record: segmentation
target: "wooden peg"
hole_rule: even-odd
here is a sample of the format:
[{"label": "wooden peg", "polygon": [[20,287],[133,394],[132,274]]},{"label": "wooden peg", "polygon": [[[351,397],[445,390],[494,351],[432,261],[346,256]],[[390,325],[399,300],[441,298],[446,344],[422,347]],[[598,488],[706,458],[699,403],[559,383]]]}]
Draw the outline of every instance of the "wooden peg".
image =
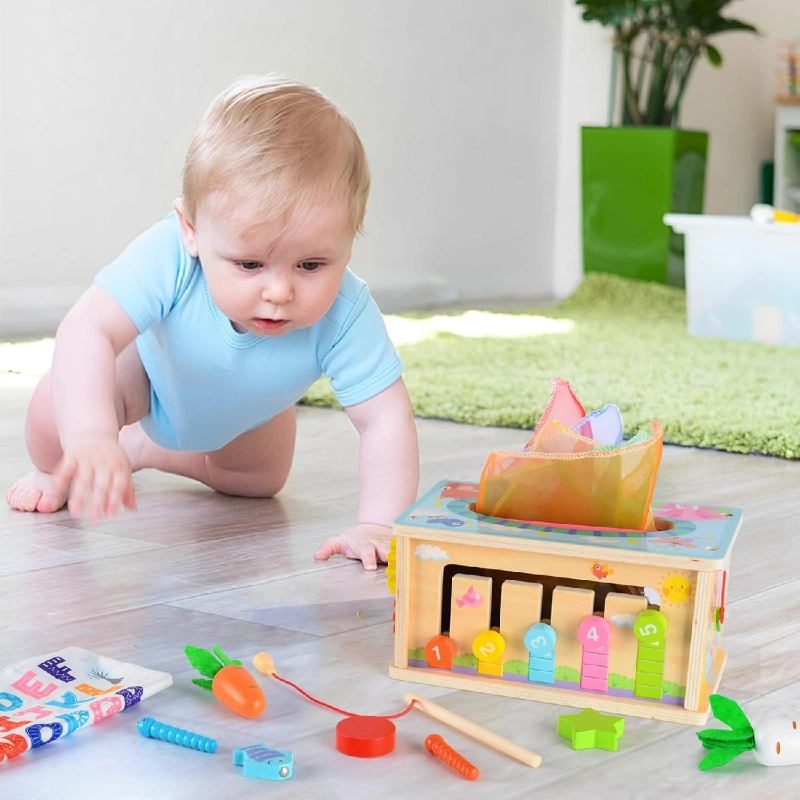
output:
[{"label": "wooden peg", "polygon": [[404,698],[406,703],[414,702],[416,708],[428,716],[451,727],[480,742],[533,768],[539,767],[541,763],[541,757],[537,754],[498,735],[424,698],[412,693],[407,693]]}]

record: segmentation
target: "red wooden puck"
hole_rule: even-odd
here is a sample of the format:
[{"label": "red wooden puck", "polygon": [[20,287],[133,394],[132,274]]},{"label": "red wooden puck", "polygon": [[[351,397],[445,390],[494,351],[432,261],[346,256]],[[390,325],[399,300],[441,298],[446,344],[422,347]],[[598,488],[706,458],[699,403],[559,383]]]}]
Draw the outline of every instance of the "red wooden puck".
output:
[{"label": "red wooden puck", "polygon": [[350,756],[365,758],[383,756],[393,751],[395,747],[395,737],[396,727],[391,721],[380,717],[364,716],[353,716],[341,720],[336,727],[336,746],[339,751]]}]

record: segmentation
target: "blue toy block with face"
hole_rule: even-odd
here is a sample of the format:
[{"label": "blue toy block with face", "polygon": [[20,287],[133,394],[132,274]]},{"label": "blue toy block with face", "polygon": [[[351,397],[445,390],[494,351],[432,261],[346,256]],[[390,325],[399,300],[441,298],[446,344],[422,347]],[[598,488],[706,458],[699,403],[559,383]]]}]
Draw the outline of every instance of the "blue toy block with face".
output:
[{"label": "blue toy block with face", "polygon": [[293,776],[293,753],[289,751],[280,751],[269,748],[262,743],[233,750],[233,765],[243,766],[243,777],[271,780],[284,780]]}]

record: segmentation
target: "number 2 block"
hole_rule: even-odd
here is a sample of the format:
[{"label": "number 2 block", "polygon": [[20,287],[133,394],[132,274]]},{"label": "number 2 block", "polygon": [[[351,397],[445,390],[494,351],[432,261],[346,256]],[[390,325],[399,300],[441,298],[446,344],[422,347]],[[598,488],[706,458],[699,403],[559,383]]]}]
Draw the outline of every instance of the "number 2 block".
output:
[{"label": "number 2 block", "polygon": [[478,634],[473,641],[472,650],[478,660],[477,669],[478,674],[499,677],[503,677],[503,667],[502,656],[506,646],[504,638],[497,632],[493,630],[485,630]]}]

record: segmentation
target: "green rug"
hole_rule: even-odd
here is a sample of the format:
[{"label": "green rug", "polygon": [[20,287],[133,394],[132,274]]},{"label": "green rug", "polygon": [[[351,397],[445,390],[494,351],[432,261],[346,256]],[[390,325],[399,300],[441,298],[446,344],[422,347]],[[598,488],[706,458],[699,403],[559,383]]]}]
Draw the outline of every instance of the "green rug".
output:
[{"label": "green rug", "polygon": [[[745,453],[760,453],[792,459],[800,459],[800,349],[690,337],[686,331],[684,292],[676,289],[591,273],[573,296],[553,308],[520,314],[497,314],[475,311],[437,315],[386,316],[387,325],[405,363],[405,377],[417,415],[485,426],[533,428],[549,397],[552,376],[567,378],[588,411],[613,401],[621,409],[628,436],[653,417],[663,424],[668,442]],[[0,345],[0,374],[41,375],[48,368],[52,354],[52,340]],[[320,406],[337,406],[326,380],[314,385],[303,402]],[[519,442],[523,446],[528,438],[521,432]]]},{"label": "green rug", "polygon": [[[416,415],[486,426],[533,428],[549,397],[551,376],[567,379],[588,411],[610,402],[620,406],[628,436],[652,417],[662,422],[669,443],[745,453],[760,453],[792,459],[800,458],[800,349],[690,337],[686,331],[685,296],[682,290],[591,273],[572,297],[554,307],[524,314],[493,314],[478,312],[440,316],[387,317],[387,322],[404,361],[406,380]],[[314,384],[304,402],[321,406],[337,405],[326,381]],[[526,442],[526,434],[520,434],[520,447]]]}]

